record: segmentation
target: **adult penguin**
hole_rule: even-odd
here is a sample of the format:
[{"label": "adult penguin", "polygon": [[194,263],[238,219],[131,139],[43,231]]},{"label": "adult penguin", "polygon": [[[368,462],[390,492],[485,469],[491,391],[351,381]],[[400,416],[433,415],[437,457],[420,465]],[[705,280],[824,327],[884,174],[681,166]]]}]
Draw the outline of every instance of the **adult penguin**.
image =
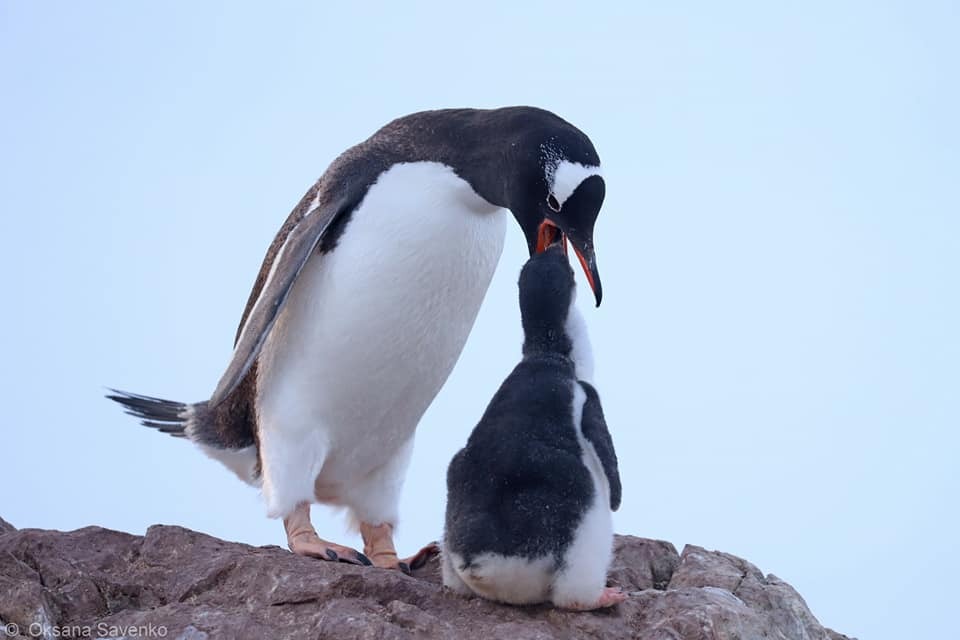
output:
[{"label": "adult penguin", "polygon": [[[188,404],[117,391],[110,396],[147,425],[189,439],[248,483],[261,487],[269,517],[283,517],[290,549],[300,555],[406,570],[410,562],[399,561],[393,542],[400,492],[419,420],[451,372],[472,327],[502,251],[509,210],[520,225],[531,255],[565,236],[573,246],[599,305],[602,291],[591,236],[606,191],[597,154],[587,135],[551,112],[531,107],[509,107],[490,110],[456,109],[421,112],[398,118],[337,158],[292,211],[267,252],[239,325],[232,359],[209,400]],[[364,540],[364,553],[319,538],[310,521],[310,503],[344,506]]]}]

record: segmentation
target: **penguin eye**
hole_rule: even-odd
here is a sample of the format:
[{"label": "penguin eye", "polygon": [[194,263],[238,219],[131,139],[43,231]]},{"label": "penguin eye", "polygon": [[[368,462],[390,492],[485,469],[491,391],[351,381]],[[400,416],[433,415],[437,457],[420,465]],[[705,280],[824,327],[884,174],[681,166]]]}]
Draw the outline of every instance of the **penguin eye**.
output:
[{"label": "penguin eye", "polygon": [[548,195],[547,202],[549,208],[555,212],[559,212],[561,208],[560,204],[556,197],[552,193]]}]

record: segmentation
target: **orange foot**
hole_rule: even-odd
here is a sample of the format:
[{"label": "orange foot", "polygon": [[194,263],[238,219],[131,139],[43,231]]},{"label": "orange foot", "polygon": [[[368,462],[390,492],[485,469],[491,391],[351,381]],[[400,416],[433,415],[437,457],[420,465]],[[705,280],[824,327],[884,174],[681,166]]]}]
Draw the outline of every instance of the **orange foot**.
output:
[{"label": "orange foot", "polygon": [[415,569],[422,567],[429,559],[440,553],[439,546],[435,543],[430,543],[411,557],[403,559],[398,558],[392,537],[393,525],[386,523],[375,525],[361,522],[360,529],[361,535],[364,541],[364,552],[371,560],[373,565],[380,568],[399,570],[408,575]]},{"label": "orange foot", "polygon": [[301,503],[284,521],[288,542],[288,546],[292,552],[298,555],[330,561],[336,561],[360,565],[371,565],[371,561],[363,554],[351,548],[321,539],[318,535],[310,522],[309,503]]},{"label": "orange foot", "polygon": [[288,537],[288,545],[291,551],[298,555],[332,561],[368,566],[373,563],[362,553],[351,548],[321,539],[314,531],[301,531]]}]

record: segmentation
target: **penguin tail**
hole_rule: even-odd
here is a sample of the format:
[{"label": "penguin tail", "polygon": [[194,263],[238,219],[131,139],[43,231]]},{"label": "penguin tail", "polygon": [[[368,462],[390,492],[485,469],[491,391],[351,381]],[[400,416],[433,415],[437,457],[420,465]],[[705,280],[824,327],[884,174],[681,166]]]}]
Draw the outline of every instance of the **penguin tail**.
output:
[{"label": "penguin tail", "polygon": [[207,402],[188,404],[109,388],[110,393],[105,397],[120,404],[127,414],[139,419],[141,424],[178,438],[186,438],[193,442],[208,456],[223,464],[247,484],[258,487],[261,483],[257,450],[252,441],[238,447],[226,445],[211,426],[210,413],[207,409]]},{"label": "penguin tail", "polygon": [[[126,413],[139,419],[142,425],[149,427],[178,438],[189,438],[187,427],[191,419],[196,413],[196,405],[192,405],[113,389],[109,389],[110,393],[105,397],[120,404]],[[207,403],[197,403],[203,406]]]}]

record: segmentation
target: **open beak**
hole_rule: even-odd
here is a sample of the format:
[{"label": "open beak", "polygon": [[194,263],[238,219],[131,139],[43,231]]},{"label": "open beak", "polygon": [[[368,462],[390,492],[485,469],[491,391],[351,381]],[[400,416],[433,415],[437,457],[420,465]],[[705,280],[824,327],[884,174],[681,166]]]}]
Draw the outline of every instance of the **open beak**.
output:
[{"label": "open beak", "polygon": [[594,294],[597,306],[599,307],[602,299],[602,288],[591,239],[583,240],[576,235],[568,235],[552,220],[545,218],[538,229],[536,253],[541,253],[557,242],[561,242],[565,255],[567,251],[566,239],[569,240],[582,267],[588,282]]},{"label": "open beak", "polygon": [[562,243],[562,247],[565,255],[567,254],[567,248],[565,236],[558,226],[548,219],[544,219],[538,229],[536,253],[542,253],[549,247],[558,242]]}]

